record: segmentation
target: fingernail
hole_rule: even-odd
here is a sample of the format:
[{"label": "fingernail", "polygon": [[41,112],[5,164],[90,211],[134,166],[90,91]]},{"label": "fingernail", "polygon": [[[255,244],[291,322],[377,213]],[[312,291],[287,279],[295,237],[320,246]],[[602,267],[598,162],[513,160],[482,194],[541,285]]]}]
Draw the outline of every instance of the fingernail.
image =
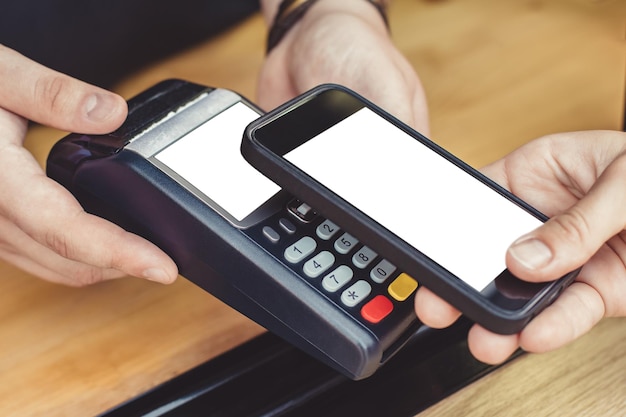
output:
[{"label": "fingernail", "polygon": [[541,268],[549,264],[552,259],[553,255],[549,247],[539,240],[532,238],[526,238],[513,243],[509,249],[509,254],[525,267],[532,270]]},{"label": "fingernail", "polygon": [[172,280],[165,270],[160,268],[148,268],[143,273],[143,277],[148,280],[160,283],[168,283],[172,282]]},{"label": "fingernail", "polygon": [[112,114],[116,113],[117,101],[115,98],[107,94],[94,93],[86,99],[84,108],[88,119],[93,122],[102,122],[107,120]]}]

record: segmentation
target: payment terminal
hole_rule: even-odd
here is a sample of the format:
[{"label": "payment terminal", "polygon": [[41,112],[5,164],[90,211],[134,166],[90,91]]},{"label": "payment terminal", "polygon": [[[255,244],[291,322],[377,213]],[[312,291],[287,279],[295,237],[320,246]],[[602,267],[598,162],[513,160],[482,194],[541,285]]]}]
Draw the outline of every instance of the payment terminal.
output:
[{"label": "payment terminal", "polygon": [[353,379],[361,379],[372,374],[410,339],[427,329],[418,322],[413,311],[413,298],[417,283],[369,247],[341,229],[332,219],[322,217],[306,202],[295,199],[249,165],[241,156],[240,147],[244,128],[262,113],[256,106],[232,91],[207,87],[180,80],[167,80],[130,99],[128,119],[117,131],[106,135],[69,134],[53,147],[47,160],[47,174],[68,189],[88,212],[101,216],[151,241],[172,257],[183,276],[256,322],[333,368]]}]

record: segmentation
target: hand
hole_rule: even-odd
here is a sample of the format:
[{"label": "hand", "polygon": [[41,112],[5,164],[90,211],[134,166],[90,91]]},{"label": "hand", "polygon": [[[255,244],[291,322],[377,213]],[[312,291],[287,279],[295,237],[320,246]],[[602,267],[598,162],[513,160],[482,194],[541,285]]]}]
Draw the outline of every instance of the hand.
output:
[{"label": "hand", "polygon": [[[519,347],[529,352],[543,352],[557,349],[587,332],[603,317],[626,316],[626,148],[626,133],[606,131],[589,131],[548,136],[529,143],[502,159],[484,168],[484,173],[550,217],[544,225],[520,238],[509,248],[506,257],[507,267],[517,276],[527,281],[538,282],[553,280],[572,270],[584,265],[576,281],[517,335],[496,335],[477,325],[473,326],[468,336],[469,347],[476,358],[487,363],[501,363]],[[449,326],[460,313],[425,288],[418,290],[415,302],[417,315],[427,325],[438,328]]]},{"label": "hand", "polygon": [[[363,0],[318,0],[270,53],[267,57],[261,72],[258,90],[259,104],[268,110],[321,83],[337,83],[352,89],[426,135],[429,134],[427,108],[423,88],[412,66],[394,46],[384,22],[374,6]],[[272,19],[267,9],[276,1],[266,0],[264,4],[268,21]]]},{"label": "hand", "polygon": [[177,270],[172,260],[152,244],[100,218],[85,213],[79,204],[67,190],[46,176],[32,155],[22,146],[29,119],[62,130],[93,134],[110,132],[122,124],[127,114],[126,103],[121,97],[48,69],[7,48],[0,45],[0,165],[2,169],[0,173],[0,257],[30,273],[50,281],[78,286],[128,275],[133,275],[164,283],[172,282],[177,277]]}]

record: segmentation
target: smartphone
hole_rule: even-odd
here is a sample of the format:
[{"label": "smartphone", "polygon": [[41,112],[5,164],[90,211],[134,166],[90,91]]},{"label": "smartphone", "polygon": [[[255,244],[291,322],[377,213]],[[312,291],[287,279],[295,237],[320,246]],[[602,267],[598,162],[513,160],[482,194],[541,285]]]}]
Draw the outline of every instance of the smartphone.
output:
[{"label": "smartphone", "polygon": [[358,240],[367,243],[372,255],[381,256],[419,284],[428,288],[449,302],[469,318],[488,329],[501,334],[517,333],[575,277],[576,271],[554,282],[536,284],[518,280],[505,267],[505,252],[515,239],[541,225],[546,217],[454,156],[359,95],[341,86],[322,85],[256,120],[247,127],[242,145],[242,154],[256,168],[285,189],[312,205],[323,216],[330,219]]},{"label": "smartphone", "polygon": [[[365,247],[342,232],[333,221],[321,216],[305,202],[297,199],[261,174],[245,161],[240,152],[241,138],[246,126],[262,114],[259,108],[233,91],[211,88],[179,80],[167,80],[130,99],[128,120],[116,131],[107,135],[69,134],[53,147],[47,160],[47,174],[67,188],[89,212],[105,218],[153,242],[171,256],[183,276],[271,331],[352,379],[360,379],[372,374],[408,341],[433,331],[418,323],[410,301],[400,301],[377,297],[376,283],[369,278],[370,272],[377,280],[385,274],[393,278],[400,275],[380,259],[376,268],[358,269],[352,264],[352,255]],[[336,251],[332,237],[342,237],[344,244]],[[371,288],[367,297],[364,291],[368,284]]]}]

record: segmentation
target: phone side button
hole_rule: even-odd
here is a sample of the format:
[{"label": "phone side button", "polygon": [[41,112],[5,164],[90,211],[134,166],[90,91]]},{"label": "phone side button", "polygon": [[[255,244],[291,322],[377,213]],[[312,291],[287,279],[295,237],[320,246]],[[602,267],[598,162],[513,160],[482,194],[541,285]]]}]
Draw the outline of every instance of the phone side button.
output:
[{"label": "phone side button", "polygon": [[402,272],[388,287],[388,291],[391,296],[398,301],[404,301],[417,289],[418,285],[417,281],[407,274]]},{"label": "phone side button", "polygon": [[366,320],[374,324],[378,323],[387,316],[393,311],[393,303],[386,297],[382,295],[378,295],[364,305],[361,310],[361,316]]},{"label": "phone side button", "polygon": [[294,264],[299,262],[314,252],[317,246],[316,241],[312,237],[308,236],[304,236],[296,242],[288,247],[287,248],[284,253],[284,256],[287,261]]},{"label": "phone side button", "polygon": [[371,286],[368,282],[363,280],[359,280],[351,286],[346,289],[341,296],[341,300],[343,304],[349,307],[354,307],[366,298],[371,292]]}]

